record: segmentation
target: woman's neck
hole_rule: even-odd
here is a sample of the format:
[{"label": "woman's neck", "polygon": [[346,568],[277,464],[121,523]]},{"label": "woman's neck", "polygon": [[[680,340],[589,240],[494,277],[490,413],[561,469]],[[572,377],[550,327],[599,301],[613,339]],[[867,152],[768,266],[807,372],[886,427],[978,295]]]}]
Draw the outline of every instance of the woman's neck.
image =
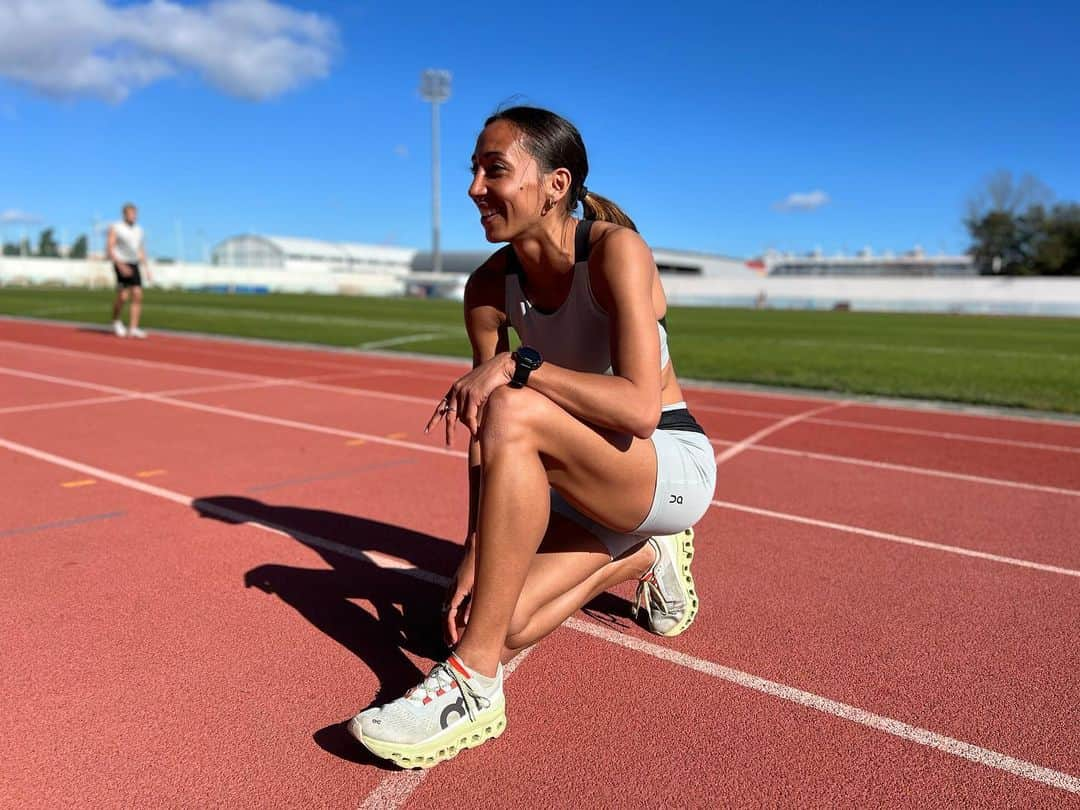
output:
[{"label": "woman's neck", "polygon": [[523,235],[511,243],[525,272],[532,276],[569,273],[575,262],[575,220],[569,216],[556,223],[542,223],[538,231]]}]

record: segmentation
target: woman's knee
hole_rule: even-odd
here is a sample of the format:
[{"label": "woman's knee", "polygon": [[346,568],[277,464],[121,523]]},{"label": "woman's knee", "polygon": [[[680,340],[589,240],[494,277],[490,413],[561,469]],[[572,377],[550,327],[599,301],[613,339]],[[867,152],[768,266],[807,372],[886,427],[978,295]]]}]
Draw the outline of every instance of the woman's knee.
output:
[{"label": "woman's knee", "polygon": [[543,406],[540,395],[527,389],[512,389],[506,385],[494,390],[485,403],[480,431],[481,449],[493,450],[502,445],[527,441],[535,436],[539,410]]}]

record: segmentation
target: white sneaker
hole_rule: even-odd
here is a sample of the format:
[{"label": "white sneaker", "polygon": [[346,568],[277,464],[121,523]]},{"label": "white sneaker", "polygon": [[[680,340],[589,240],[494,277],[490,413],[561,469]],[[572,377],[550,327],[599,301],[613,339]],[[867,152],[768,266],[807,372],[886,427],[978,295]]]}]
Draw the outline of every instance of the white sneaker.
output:
[{"label": "white sneaker", "polygon": [[124,337],[127,335],[127,331],[124,326],[122,322],[118,320],[114,320],[112,323],[112,326],[114,334],[119,337]]},{"label": "white sneaker", "polygon": [[140,328],[135,328],[129,329],[129,336],[140,339],[144,339],[147,337],[147,333]]},{"label": "white sneaker", "polygon": [[359,713],[348,724],[349,733],[375,755],[392,761],[404,768],[428,768],[502,734],[506,726],[502,664],[494,678],[488,678],[470,670],[453,655],[446,661],[435,665],[425,680],[397,700]]},{"label": "white sneaker", "polygon": [[677,534],[652,537],[647,542],[653,547],[656,558],[650,570],[638,581],[635,604],[635,614],[652,633],[668,637],[677,636],[686,630],[695,618],[699,605],[691,572],[691,563],[694,553],[693,543],[694,533],[691,528]]}]

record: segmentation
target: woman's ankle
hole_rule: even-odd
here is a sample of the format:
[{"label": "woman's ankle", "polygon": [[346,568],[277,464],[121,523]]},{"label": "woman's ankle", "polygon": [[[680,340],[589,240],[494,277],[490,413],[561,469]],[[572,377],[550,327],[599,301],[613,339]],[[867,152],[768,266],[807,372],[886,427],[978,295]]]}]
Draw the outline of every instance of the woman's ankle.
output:
[{"label": "woman's ankle", "polygon": [[452,654],[470,670],[486,677],[492,678],[497,676],[499,667],[502,650],[493,657],[480,654],[458,645]]},{"label": "woman's ankle", "polygon": [[634,552],[622,560],[627,568],[627,580],[640,579],[651,570],[656,560],[656,553],[651,543],[646,541]]}]

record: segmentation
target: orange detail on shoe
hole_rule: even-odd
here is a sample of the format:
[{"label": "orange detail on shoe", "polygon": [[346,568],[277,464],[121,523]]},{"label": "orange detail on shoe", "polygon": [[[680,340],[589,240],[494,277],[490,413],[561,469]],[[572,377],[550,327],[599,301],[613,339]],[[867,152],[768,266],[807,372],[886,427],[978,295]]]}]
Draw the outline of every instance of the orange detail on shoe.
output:
[{"label": "orange detail on shoe", "polygon": [[423,704],[427,704],[431,702],[432,698],[426,695],[423,699]]},{"label": "orange detail on shoe", "polygon": [[460,661],[454,656],[449,656],[449,662],[457,672],[467,679],[471,677],[470,676]]},{"label": "orange detail on shoe", "polygon": [[445,690],[441,688],[439,688],[436,693],[436,696],[442,696],[446,694]]}]

